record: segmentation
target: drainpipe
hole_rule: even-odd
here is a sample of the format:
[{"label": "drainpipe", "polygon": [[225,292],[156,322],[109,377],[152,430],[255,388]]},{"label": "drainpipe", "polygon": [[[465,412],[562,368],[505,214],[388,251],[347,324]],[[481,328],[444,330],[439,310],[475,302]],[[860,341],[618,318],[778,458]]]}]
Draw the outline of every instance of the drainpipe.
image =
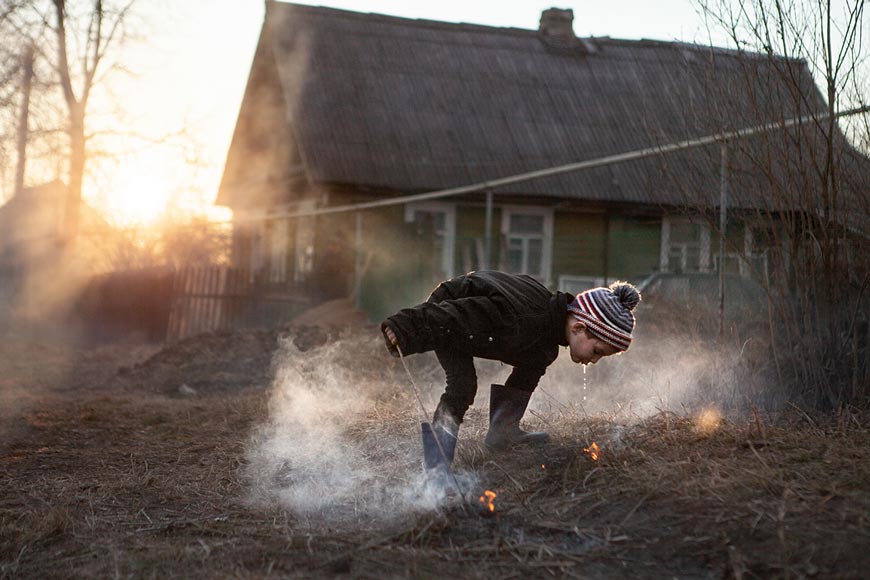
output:
[{"label": "drainpipe", "polygon": [[720,340],[724,338],[724,315],[725,293],[725,247],[727,216],[727,185],[728,181],[727,166],[727,159],[728,153],[727,142],[723,142],[721,146],[720,189],[719,241],[719,336]]},{"label": "drainpipe", "polygon": [[354,302],[355,309],[361,309],[361,292],[363,261],[363,212],[357,211],[355,217],[355,257],[354,280],[353,290]]},{"label": "drainpipe", "polygon": [[605,227],[603,261],[603,286],[608,287],[609,269],[609,259],[611,239],[611,224],[610,215],[609,211],[605,215]]},{"label": "drainpipe", "polygon": [[489,269],[492,259],[491,247],[492,241],[492,232],[493,196],[492,190],[486,190],[485,234],[484,263],[482,264],[483,268],[481,269]]}]

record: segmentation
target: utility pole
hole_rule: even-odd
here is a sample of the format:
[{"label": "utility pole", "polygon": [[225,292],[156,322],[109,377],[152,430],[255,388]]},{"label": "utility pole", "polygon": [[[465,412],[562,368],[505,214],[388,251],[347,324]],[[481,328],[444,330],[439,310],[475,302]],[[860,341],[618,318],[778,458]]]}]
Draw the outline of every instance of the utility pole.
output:
[{"label": "utility pole", "polygon": [[28,124],[31,92],[33,74],[34,50],[32,43],[28,43],[21,57],[21,67],[22,71],[21,84],[22,99],[17,134],[17,163],[16,167],[14,195],[19,195],[23,189],[26,163],[26,151],[29,134]]}]

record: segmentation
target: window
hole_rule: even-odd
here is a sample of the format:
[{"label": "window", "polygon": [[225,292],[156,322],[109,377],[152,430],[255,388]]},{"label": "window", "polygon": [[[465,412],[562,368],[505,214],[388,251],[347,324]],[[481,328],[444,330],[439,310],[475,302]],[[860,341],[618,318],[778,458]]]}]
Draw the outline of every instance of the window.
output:
[{"label": "window", "polygon": [[662,271],[677,273],[707,271],[710,265],[710,231],[708,226],[685,219],[664,217],[662,224],[662,246],[660,265]]},{"label": "window", "polygon": [[430,220],[433,234],[433,250],[439,258],[440,272],[436,272],[436,279],[445,280],[454,277],[455,218],[455,206],[443,203],[421,203],[405,205],[405,221],[409,223],[426,220]]},{"label": "window", "polygon": [[553,220],[553,210],[544,208],[505,207],[502,210],[502,233],[505,243],[502,259],[502,269],[510,272],[529,274],[549,285],[551,263]]}]

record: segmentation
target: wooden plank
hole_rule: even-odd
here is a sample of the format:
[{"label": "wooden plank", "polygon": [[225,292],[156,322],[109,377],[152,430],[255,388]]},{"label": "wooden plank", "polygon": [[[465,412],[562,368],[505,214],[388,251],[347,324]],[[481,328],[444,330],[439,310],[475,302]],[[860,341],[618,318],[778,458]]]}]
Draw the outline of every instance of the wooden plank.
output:
[{"label": "wooden plank", "polygon": [[195,293],[195,286],[196,280],[195,269],[189,268],[187,275],[186,293],[188,295],[186,302],[184,331],[182,337],[185,338],[191,335],[193,331],[195,320],[195,299],[192,297]]},{"label": "wooden plank", "polygon": [[211,275],[210,292],[212,297],[210,298],[209,331],[210,332],[220,329],[221,318],[220,313],[220,307],[223,300],[223,296],[221,290],[220,280],[222,267],[210,266]]},{"label": "wooden plank", "polygon": [[195,287],[194,291],[196,304],[194,322],[192,330],[192,334],[199,334],[201,330],[204,308],[204,301],[202,297],[204,289],[204,273],[202,268],[195,268]]},{"label": "wooden plank", "polygon": [[201,332],[211,332],[214,328],[214,308],[216,301],[216,270],[212,267],[204,267],[205,277],[205,315],[203,319],[203,324]]}]

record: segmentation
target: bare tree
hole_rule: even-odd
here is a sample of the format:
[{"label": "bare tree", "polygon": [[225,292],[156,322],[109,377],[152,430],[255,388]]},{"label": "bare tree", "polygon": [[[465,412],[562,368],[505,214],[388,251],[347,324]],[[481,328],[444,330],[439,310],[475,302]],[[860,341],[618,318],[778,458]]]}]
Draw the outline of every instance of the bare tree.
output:
[{"label": "bare tree", "polygon": [[[98,0],[38,0],[34,1],[6,0],[0,9],[0,25],[5,40],[3,50],[32,43],[36,48],[37,69],[35,91],[39,91],[40,110],[34,119],[33,131],[41,138],[42,153],[62,154],[66,161],[67,190],[64,223],[65,239],[73,240],[78,230],[83,181],[89,157],[87,124],[89,103],[94,92],[108,73],[119,68],[119,63],[108,58],[126,37],[125,25],[135,0],[108,1]],[[56,138],[59,132],[65,134],[67,143],[59,144]]]},{"label": "bare tree", "polygon": [[29,134],[29,121],[30,99],[33,75],[33,44],[27,44],[21,57],[21,86],[20,95],[21,101],[17,132],[17,153],[15,177],[14,194],[20,194],[23,189],[27,155],[26,151]]},{"label": "bare tree", "polygon": [[866,53],[862,32],[868,23],[863,0],[844,0],[835,4],[830,0],[700,0],[701,7],[713,25],[727,33],[736,50],[741,86],[739,106],[733,95],[711,90],[707,97],[711,102],[728,103],[720,120],[728,129],[803,118],[794,128],[775,131],[753,138],[730,143],[729,180],[755,191],[759,201],[753,213],[744,216],[757,230],[756,253],[765,252],[766,266],[757,272],[767,290],[771,354],[779,376],[797,394],[823,407],[858,403],[870,397],[870,338],[867,313],[870,273],[867,238],[870,234],[870,159],[856,149],[867,143],[868,116],[838,121],[838,112],[867,103]]},{"label": "bare tree", "polygon": [[[69,3],[65,0],[54,0],[54,17],[53,30],[56,36],[57,48],[56,68],[68,114],[68,129],[70,151],[68,175],[69,179],[65,218],[66,234],[70,239],[77,234],[83,179],[86,161],[86,143],[85,124],[88,102],[107,52],[113,44],[133,1],[128,2],[116,11],[107,11],[102,0],[95,0],[91,10],[80,20],[69,9]],[[78,56],[81,67],[78,90],[74,86],[74,78],[71,72],[67,38],[84,21],[84,25],[77,31],[84,36],[83,48]]]}]

